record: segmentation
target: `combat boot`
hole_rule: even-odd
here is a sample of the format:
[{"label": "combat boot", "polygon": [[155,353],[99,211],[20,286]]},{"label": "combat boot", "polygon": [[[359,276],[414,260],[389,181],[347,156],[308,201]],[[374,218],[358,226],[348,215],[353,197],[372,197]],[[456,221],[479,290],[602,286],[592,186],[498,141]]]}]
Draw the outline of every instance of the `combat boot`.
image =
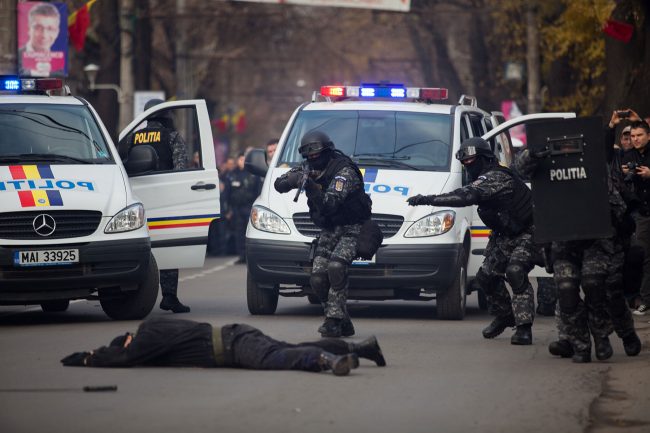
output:
[{"label": "combat boot", "polygon": [[640,340],[636,332],[632,332],[631,334],[626,336],[622,338],[623,342],[623,346],[627,356],[636,356],[640,353],[642,345]]},{"label": "combat boot", "polygon": [[182,304],[176,296],[167,295],[169,296],[163,296],[159,306],[161,310],[170,311],[170,310],[174,313],[186,313],[191,311],[190,307]]},{"label": "combat boot", "polygon": [[483,337],[489,339],[494,338],[501,334],[506,328],[515,326],[515,319],[513,314],[510,314],[506,316],[498,316],[482,331]]},{"label": "combat boot", "polygon": [[589,352],[576,352],[572,357],[572,361],[575,363],[587,363],[591,362],[591,353]]},{"label": "combat boot", "polygon": [[326,318],[323,324],[318,328],[318,332],[320,333],[322,337],[338,338],[342,336],[342,332],[341,325],[342,320],[334,318]]},{"label": "combat boot", "polygon": [[573,356],[574,352],[573,348],[571,344],[568,340],[557,340],[559,341],[554,341],[549,344],[548,348],[550,353],[555,356],[559,356],[562,358],[569,358]]},{"label": "combat boot", "polygon": [[341,335],[344,337],[349,337],[354,335],[355,333],[355,329],[349,317],[346,318],[341,321]]},{"label": "combat boot", "polygon": [[600,338],[594,336],[594,342],[596,358],[601,361],[609,359],[613,354],[613,349],[611,345],[608,337]]},{"label": "combat boot", "polygon": [[359,365],[358,355],[352,353],[339,356],[324,351],[320,356],[319,363],[321,370],[331,370],[335,376],[341,376],[348,375],[351,369],[356,369]]},{"label": "combat boot", "polygon": [[525,325],[521,325],[517,326],[516,331],[511,338],[511,344],[516,345],[532,345],[532,324],[527,324]]},{"label": "combat boot", "polygon": [[381,367],[386,366],[386,362],[381,349],[375,336],[372,336],[358,343],[349,343],[350,351],[356,354],[360,357],[374,361],[376,365]]}]

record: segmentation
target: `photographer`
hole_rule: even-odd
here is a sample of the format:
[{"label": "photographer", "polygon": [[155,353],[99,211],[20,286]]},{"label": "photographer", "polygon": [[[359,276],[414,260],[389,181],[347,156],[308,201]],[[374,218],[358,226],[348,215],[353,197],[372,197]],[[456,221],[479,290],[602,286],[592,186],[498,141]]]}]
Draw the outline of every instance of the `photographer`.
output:
[{"label": "photographer", "polygon": [[633,112],[630,117],[632,121],[630,135],[633,149],[623,156],[622,170],[628,181],[632,183],[635,195],[642,202],[639,211],[635,218],[636,226],[636,240],[643,248],[645,252],[643,282],[640,290],[641,302],[633,314],[640,315],[645,315],[650,305],[650,154],[647,150],[647,145],[650,138],[650,127],[646,122],[641,120],[637,114]]}]

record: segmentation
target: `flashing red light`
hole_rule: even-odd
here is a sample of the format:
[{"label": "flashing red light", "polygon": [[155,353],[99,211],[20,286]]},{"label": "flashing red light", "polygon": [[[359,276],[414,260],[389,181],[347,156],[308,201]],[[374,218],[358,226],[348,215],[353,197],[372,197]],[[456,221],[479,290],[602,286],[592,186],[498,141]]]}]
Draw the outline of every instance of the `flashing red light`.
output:
[{"label": "flashing red light", "polygon": [[448,89],[444,88],[420,88],[420,99],[437,100],[446,100],[448,97]]},{"label": "flashing red light", "polygon": [[345,95],[345,87],[343,86],[322,86],[320,90],[320,94],[323,96],[334,97],[344,97]]},{"label": "flashing red light", "polygon": [[42,91],[59,89],[63,89],[63,83],[62,79],[56,78],[47,78],[43,79],[35,79],[35,88]]}]

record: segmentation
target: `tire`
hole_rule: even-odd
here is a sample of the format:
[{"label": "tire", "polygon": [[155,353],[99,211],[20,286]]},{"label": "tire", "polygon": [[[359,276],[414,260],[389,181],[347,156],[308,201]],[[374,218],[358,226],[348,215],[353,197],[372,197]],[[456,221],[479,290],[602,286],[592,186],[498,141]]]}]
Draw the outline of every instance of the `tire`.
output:
[{"label": "tire", "polygon": [[436,298],[437,318],[443,320],[461,320],[465,317],[466,303],[466,256],[464,252],[460,252],[463,259],[461,267],[458,271],[457,275],[452,284],[447,291],[438,293]]},{"label": "tire", "polygon": [[260,288],[257,283],[253,278],[249,271],[247,271],[247,303],[249,312],[254,315],[271,315],[275,313],[277,306],[279,295],[278,291],[275,289],[268,289]]},{"label": "tire", "polygon": [[70,300],[52,300],[50,301],[46,301],[41,303],[41,308],[44,312],[48,313],[63,312],[67,310],[69,306]]},{"label": "tire", "polygon": [[144,318],[150,313],[154,306],[158,295],[159,285],[159,273],[154,256],[151,254],[148,268],[145,279],[140,283],[137,291],[117,295],[109,290],[100,290],[100,303],[105,313],[113,320],[139,320]]}]

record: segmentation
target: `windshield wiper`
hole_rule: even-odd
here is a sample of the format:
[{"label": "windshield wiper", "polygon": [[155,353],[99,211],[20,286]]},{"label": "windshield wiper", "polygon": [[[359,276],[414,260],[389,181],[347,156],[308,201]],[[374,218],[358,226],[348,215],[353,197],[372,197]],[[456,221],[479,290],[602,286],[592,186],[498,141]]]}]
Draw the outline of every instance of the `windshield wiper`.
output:
[{"label": "windshield wiper", "polygon": [[420,171],[421,169],[417,167],[406,163],[400,160],[403,159],[411,159],[407,157],[389,158],[357,158],[356,156],[352,159],[357,163],[363,165],[369,165],[391,167],[397,167],[406,168],[417,171]]},{"label": "windshield wiper", "polygon": [[30,153],[25,154],[15,155],[8,155],[0,158],[0,161],[5,162],[10,162],[17,161],[15,162],[32,161],[64,161],[68,162],[72,161],[83,164],[94,164],[94,162],[75,157],[64,155],[52,154]]}]

